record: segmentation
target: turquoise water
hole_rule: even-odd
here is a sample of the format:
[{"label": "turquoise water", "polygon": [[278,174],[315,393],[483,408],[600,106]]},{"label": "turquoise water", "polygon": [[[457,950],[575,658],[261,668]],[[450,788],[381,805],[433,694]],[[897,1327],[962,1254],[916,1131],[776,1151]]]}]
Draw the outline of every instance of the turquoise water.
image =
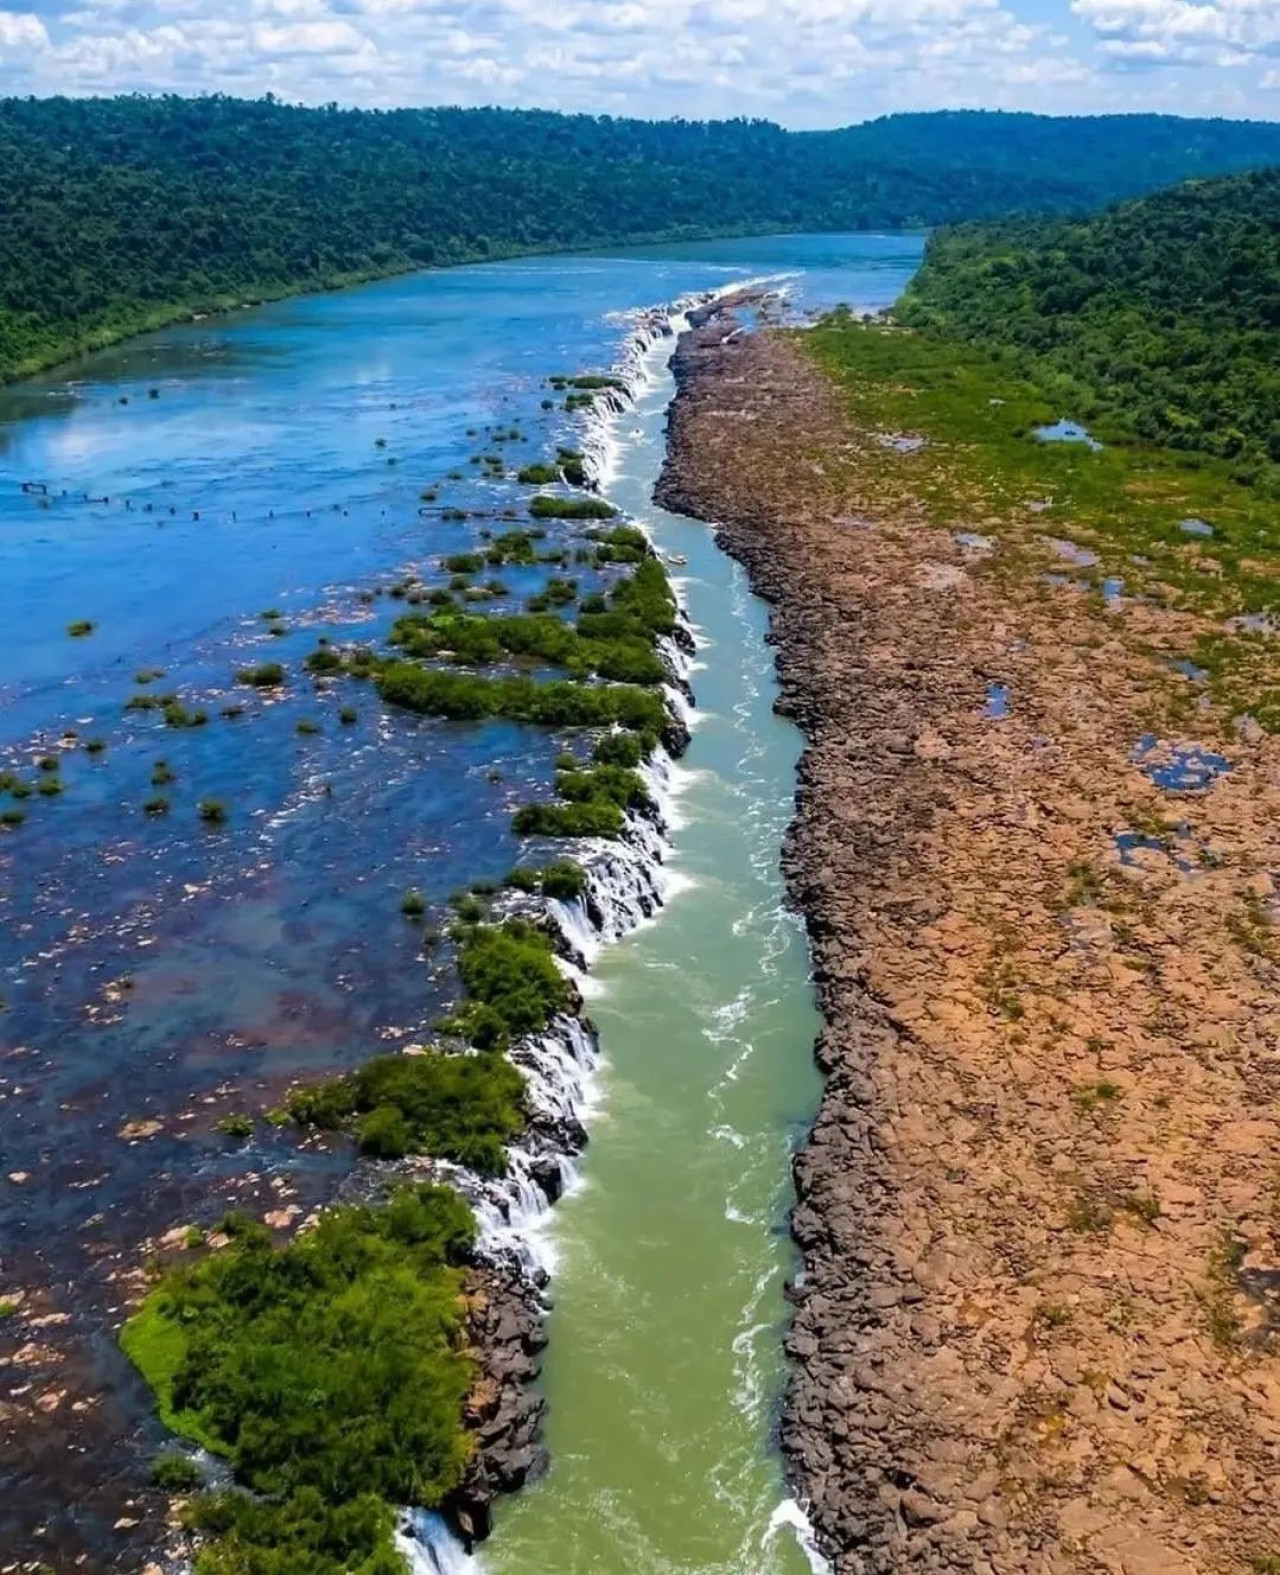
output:
[{"label": "turquoise water", "polygon": [[[49,1286],[103,1400],[82,1443],[93,1471],[64,1444],[0,1463],[0,1539],[18,1558],[120,1550],[118,1484],[156,1444],[144,1394],[112,1346],[113,1296],[100,1266],[171,1223],[215,1218],[229,1199],[266,1208],[283,1185],[304,1205],[327,1196],[347,1163],[264,1127],[238,1147],[212,1129],[220,1112],[272,1104],[289,1078],[353,1064],[424,1031],[450,988],[397,911],[405,888],[422,889],[437,922],[450,892],[472,880],[498,880],[520,857],[510,811],[549,781],[557,740],[534,728],[448,724],[383,712],[369,692],[311,685],[299,665],[318,638],[380,640],[401,605],[381,593],[410,572],[439,585],[444,555],[470,548],[526,500],[513,471],[580,435],[544,378],[612,364],[634,309],[763,274],[791,273],[797,307],[887,305],[919,259],[914,237],[786,237],[515,262],[405,278],[165,331],[0,395],[0,624],[13,633],[0,686],[0,767],[35,781],[37,755],[56,754],[63,794],[22,800],[25,823],[0,835],[0,1055],[22,1055],[0,1089],[0,1147],[28,1181],[0,1195],[0,1227],[16,1282]],[[778,1393],[788,1155],[815,1102],[804,946],[781,905],[777,852],[791,801],[796,738],[773,718],[762,614],[704,529],[651,508],[667,395],[659,358],[642,404],[621,422],[614,500],[651,524],[662,547],[686,556],[688,610],[707,637],[694,680],[701,704],[671,856],[679,889],[658,921],[599,961],[603,1106],[582,1185],[554,1226],[560,1260],[547,1380],[554,1473],[503,1516],[485,1563],[497,1571],[790,1570],[803,1555],[785,1527],[761,1549],[783,1493],[769,1435]],[[124,708],[140,670],[165,670],[146,691],[172,691],[209,721],[188,730]],[[236,687],[237,666],[279,659],[292,675],[280,698]],[[500,607],[520,605],[546,574],[503,568]],[[165,816],[144,813],[160,758],[174,775]],[[157,1137],[129,1145],[115,1134],[141,1116],[161,1122]],[[226,803],[226,825],[212,830],[196,813],[206,796]],[[499,476],[471,458],[499,453]]]}]

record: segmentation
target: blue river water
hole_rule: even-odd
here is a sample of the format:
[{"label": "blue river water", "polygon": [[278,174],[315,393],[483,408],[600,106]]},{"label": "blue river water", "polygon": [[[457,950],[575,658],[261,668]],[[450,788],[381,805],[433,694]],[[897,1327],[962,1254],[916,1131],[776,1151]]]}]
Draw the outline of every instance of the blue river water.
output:
[{"label": "blue river water", "polygon": [[[434,924],[459,886],[500,879],[519,857],[510,811],[551,779],[557,739],[507,723],[448,724],[386,713],[370,691],[313,683],[301,666],[320,638],[380,642],[403,603],[389,592],[411,575],[428,587],[448,582],[442,561],[525,517],[515,469],[579,442],[579,420],[546,378],[611,367],[637,310],[753,277],[787,275],[793,311],[888,305],[918,262],[919,238],[859,235],[738,240],[503,263],[408,277],[173,328],[0,393],[0,626],[11,634],[0,684],[0,768],[25,786],[1,797],[0,866],[0,1152],[0,1235],[5,1279],[68,1313],[69,1368],[102,1393],[78,1448],[117,1465],[70,1494],[64,1441],[0,1462],[0,1543],[21,1557],[108,1547],[130,1449],[155,1446],[142,1395],[110,1340],[119,1298],[108,1272],[152,1233],[239,1203],[304,1207],[330,1193],[349,1158],[260,1125],[248,1143],[228,1143],[214,1125],[227,1111],[269,1107],[293,1078],[349,1066],[421,1034],[437,1014],[450,982],[398,907],[406,888],[424,892]],[[494,607],[517,606],[547,578],[544,566],[501,569]],[[280,692],[236,685],[237,668],[278,660],[290,677]],[[125,709],[131,696],[172,695],[200,725],[168,726],[160,709]],[[224,807],[216,823],[200,817],[207,800]],[[548,546],[573,534],[552,526]]]}]

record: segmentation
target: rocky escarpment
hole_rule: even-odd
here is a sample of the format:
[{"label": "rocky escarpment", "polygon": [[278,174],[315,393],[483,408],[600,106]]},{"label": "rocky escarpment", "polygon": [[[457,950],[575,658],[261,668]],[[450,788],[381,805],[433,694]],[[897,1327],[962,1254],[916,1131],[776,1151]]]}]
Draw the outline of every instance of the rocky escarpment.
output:
[{"label": "rocky escarpment", "polygon": [[540,1355],[546,1344],[545,1309],[530,1278],[514,1266],[484,1265],[469,1271],[466,1295],[468,1337],[477,1354],[479,1376],[468,1399],[464,1420],[476,1448],[463,1482],[442,1508],[446,1518],[458,1532],[468,1550],[490,1534],[492,1503],[501,1495],[518,1490],[546,1469],[547,1455],[537,1440],[546,1403],[530,1387],[541,1371]]},{"label": "rocky escarpment", "polygon": [[[1275,903],[1277,747],[1244,738],[1212,791],[1177,799],[1177,830],[1133,838],[1124,828],[1161,826],[1170,804],[1133,759],[1161,673],[1192,632],[1164,610],[1137,604],[1123,622],[1078,598],[1065,614],[1041,576],[986,575],[975,529],[1033,548],[1036,518],[940,518],[916,500],[905,445],[886,467],[881,433],[859,432],[794,339],[736,332],[733,320],[712,311],[679,343],[663,506],[709,520],[771,608],[783,710],[807,736],[785,874],[808,925],[824,1027],[816,1052],[826,1078],[820,1113],[795,1167],[794,1233],[803,1257],[788,1348],[795,1362],[780,1432],[791,1476],[840,1575],[933,1570],[1005,1575],[1244,1575],[1280,1552],[1280,1370],[1275,1357],[1276,1228],[1277,968],[1268,941],[1244,937],[1240,916]],[[993,682],[1012,698],[1006,710],[985,703]]]}]

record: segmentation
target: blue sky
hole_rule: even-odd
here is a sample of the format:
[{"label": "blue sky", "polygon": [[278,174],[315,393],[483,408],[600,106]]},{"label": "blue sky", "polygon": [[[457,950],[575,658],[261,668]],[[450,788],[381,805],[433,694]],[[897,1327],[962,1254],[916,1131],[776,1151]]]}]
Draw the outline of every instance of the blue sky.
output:
[{"label": "blue sky", "polygon": [[892,111],[964,106],[1029,109],[1056,113],[1148,110],[1280,120],[1280,0],[32,0],[29,9],[0,9],[0,92],[220,91],[251,96],[270,90],[291,100],[367,105],[484,103],[651,116],[764,116],[798,128],[840,125]]}]

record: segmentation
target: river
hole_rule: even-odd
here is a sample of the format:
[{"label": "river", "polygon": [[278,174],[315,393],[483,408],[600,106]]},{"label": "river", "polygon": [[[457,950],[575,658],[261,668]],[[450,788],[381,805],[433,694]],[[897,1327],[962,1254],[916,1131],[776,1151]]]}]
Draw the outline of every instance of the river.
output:
[{"label": "river", "polygon": [[[3,1106],[5,1169],[25,1176],[0,1202],[11,1272],[90,1332],[87,1367],[106,1398],[85,1448],[148,1450],[157,1438],[135,1379],[110,1348],[114,1297],[84,1267],[126,1254],[146,1232],[205,1215],[223,1199],[322,1199],[347,1160],[270,1130],[230,1145],[212,1127],[218,1112],[266,1104],[292,1076],[352,1064],[421,1030],[442,989],[395,910],[404,888],[421,888],[434,912],[468,880],[500,878],[519,853],[507,817],[529,785],[549,778],[554,744],[534,730],[385,718],[366,700],[347,729],[305,688],[268,703],[229,682],[238,661],[298,662],[319,636],[377,638],[394,612],[367,590],[474,544],[474,528],[434,506],[498,511],[511,489],[471,462],[496,444],[522,464],[582,434],[546,392],[546,374],[610,366],[634,310],[754,276],[787,274],[793,308],[887,305],[919,260],[916,238],[834,235],[723,242],[507,263],[416,276],[166,331],[1,395],[0,565],[5,627],[19,629],[0,692],[0,765],[27,772],[37,751],[58,749],[65,792],[0,839],[4,1050],[21,1053],[22,1097]],[[804,932],[784,909],[778,853],[791,808],[798,735],[771,714],[774,686],[763,611],[706,529],[653,506],[670,384],[664,345],[649,354],[637,404],[613,424],[606,494],[687,564],[673,571],[699,640],[693,744],[677,772],[665,909],[596,960],[589,1003],[604,1054],[581,1179],[548,1226],[555,1294],[545,1379],[552,1472],[503,1509],[480,1563],[492,1575],[804,1571],[810,1564],[771,1440],[783,1372],[789,1157],[817,1103]],[[58,1550],[111,1547],[112,1495],[72,1495],[64,1454],[52,1445],[5,1464],[5,1545]],[[153,668],[211,723],[175,732],[145,712],[121,712],[136,670]],[[161,754],[180,781],[160,821],[139,813]],[[193,802],[215,793],[230,809],[216,836],[198,822]],[[96,755],[59,743],[65,730],[104,741]],[[115,1137],[143,1117],[160,1125],[146,1141]]]}]

